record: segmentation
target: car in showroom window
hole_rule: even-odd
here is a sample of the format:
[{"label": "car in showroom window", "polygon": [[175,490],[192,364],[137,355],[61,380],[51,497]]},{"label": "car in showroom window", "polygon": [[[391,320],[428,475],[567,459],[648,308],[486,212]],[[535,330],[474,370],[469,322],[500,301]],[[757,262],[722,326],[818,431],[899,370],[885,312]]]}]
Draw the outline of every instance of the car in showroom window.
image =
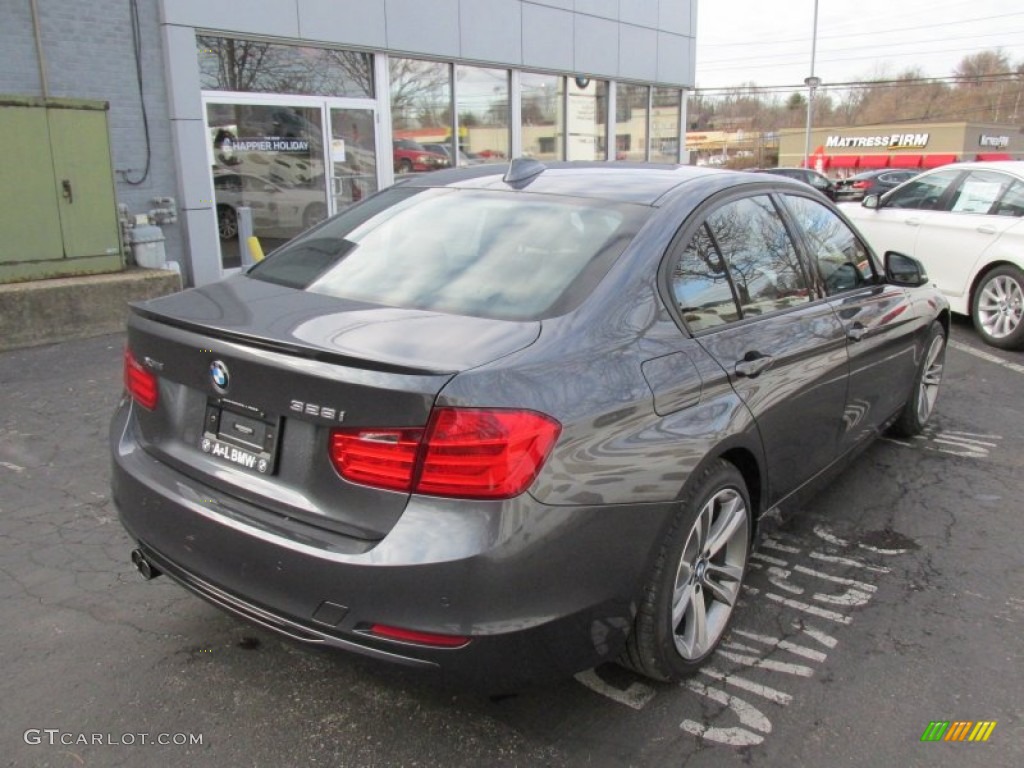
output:
[{"label": "car in showroom window", "polygon": [[842,209],[856,224],[876,251],[897,250],[921,261],[930,277],[947,298],[954,312],[971,317],[979,336],[990,345],[1007,349],[1024,349],[1024,162],[1016,161],[963,163],[924,173],[880,197],[869,194],[861,205],[843,204]]},{"label": "car in showroom window", "polygon": [[799,182],[765,175],[686,167],[516,161],[507,166],[483,166],[418,175],[363,200],[283,246],[258,265],[222,281],[132,306],[124,362],[125,395],[111,423],[112,496],[134,545],[130,558],[147,579],[161,574],[235,615],[296,640],[429,670],[490,690],[508,690],[615,660],[656,680],[680,679],[705,663],[728,631],[763,515],[781,503],[796,503],[886,428],[908,436],[921,431],[933,412],[941,383],[949,307],[912,258],[890,252],[880,264],[833,205]]}]

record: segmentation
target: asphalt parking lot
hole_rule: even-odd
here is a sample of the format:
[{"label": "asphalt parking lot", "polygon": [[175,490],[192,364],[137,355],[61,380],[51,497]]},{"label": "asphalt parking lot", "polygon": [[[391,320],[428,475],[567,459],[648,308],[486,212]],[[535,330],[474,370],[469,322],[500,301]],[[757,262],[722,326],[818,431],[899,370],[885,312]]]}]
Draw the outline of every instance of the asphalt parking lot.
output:
[{"label": "asphalt parking lot", "polygon": [[[4,764],[24,766],[734,766],[1024,766],[1024,502],[1024,354],[984,348],[965,322],[954,328],[935,421],[919,440],[881,440],[799,514],[773,525],[757,554],[732,631],[711,664],[684,685],[657,685],[610,665],[510,697],[492,698],[442,687],[429,677],[357,657],[309,651],[225,615],[164,579],[144,583],[128,561],[130,545],[109,499],[106,436],[109,417],[120,394],[121,335],[0,354],[0,730]],[[932,721],[996,722],[986,742],[920,741]]]}]

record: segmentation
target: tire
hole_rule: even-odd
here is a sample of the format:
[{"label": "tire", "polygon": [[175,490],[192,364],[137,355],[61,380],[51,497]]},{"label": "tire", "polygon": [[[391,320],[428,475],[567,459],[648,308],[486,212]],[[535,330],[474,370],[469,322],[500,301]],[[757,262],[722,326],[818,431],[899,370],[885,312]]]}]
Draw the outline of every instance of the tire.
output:
[{"label": "tire", "polygon": [[399,163],[399,173],[406,174],[412,172],[413,168],[412,162],[406,158],[402,158]]},{"label": "tire", "polygon": [[308,229],[327,218],[327,207],[322,203],[311,203],[304,211],[302,220],[304,229]]},{"label": "tire", "polygon": [[235,210],[229,206],[221,204],[217,206],[217,220],[219,236],[222,241],[229,241],[235,239],[238,235],[238,225],[237,214]]},{"label": "tire", "polygon": [[733,465],[723,460],[717,460],[705,469],[683,498],[650,573],[626,648],[619,663],[641,674],[659,681],[679,680],[693,673],[714,651],[725,634],[745,576],[750,549],[752,525],[749,496],[743,477]]},{"label": "tire", "polygon": [[1024,349],[1024,271],[1015,266],[1007,264],[995,268],[986,273],[976,287],[972,299],[972,321],[979,335],[986,344],[1003,349]]},{"label": "tire", "polygon": [[911,437],[920,433],[933,413],[943,372],[946,349],[946,333],[940,322],[934,321],[928,330],[924,347],[924,354],[915,377],[912,391],[897,421],[892,425],[891,432],[898,436]]}]

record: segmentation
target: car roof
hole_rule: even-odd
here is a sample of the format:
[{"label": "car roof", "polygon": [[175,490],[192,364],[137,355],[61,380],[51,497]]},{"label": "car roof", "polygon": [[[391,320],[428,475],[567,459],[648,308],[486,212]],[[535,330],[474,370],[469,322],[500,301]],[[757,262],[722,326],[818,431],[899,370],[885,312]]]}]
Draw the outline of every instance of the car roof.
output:
[{"label": "car roof", "polygon": [[961,162],[940,166],[934,170],[987,170],[1008,172],[1024,179],[1024,161],[1008,160],[1001,161],[979,161]]},{"label": "car roof", "polygon": [[726,170],[700,167],[620,162],[553,162],[541,164],[541,171],[520,182],[505,182],[504,177],[510,166],[506,164],[487,164],[458,169],[437,171],[408,179],[402,184],[415,187],[451,187],[467,189],[509,190],[523,190],[532,193],[591,198],[651,205],[673,189],[698,179],[715,178],[741,180],[739,177],[748,175]]}]

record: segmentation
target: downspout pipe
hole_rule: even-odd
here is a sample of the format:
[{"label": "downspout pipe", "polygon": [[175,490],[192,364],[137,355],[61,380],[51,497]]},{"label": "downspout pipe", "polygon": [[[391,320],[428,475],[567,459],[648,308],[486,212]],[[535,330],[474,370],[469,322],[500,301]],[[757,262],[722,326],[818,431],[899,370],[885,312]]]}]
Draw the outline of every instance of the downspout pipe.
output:
[{"label": "downspout pipe", "polygon": [[37,0],[30,0],[32,19],[39,71],[42,97],[45,99],[49,97],[49,93],[44,52],[43,48],[39,17]]}]

